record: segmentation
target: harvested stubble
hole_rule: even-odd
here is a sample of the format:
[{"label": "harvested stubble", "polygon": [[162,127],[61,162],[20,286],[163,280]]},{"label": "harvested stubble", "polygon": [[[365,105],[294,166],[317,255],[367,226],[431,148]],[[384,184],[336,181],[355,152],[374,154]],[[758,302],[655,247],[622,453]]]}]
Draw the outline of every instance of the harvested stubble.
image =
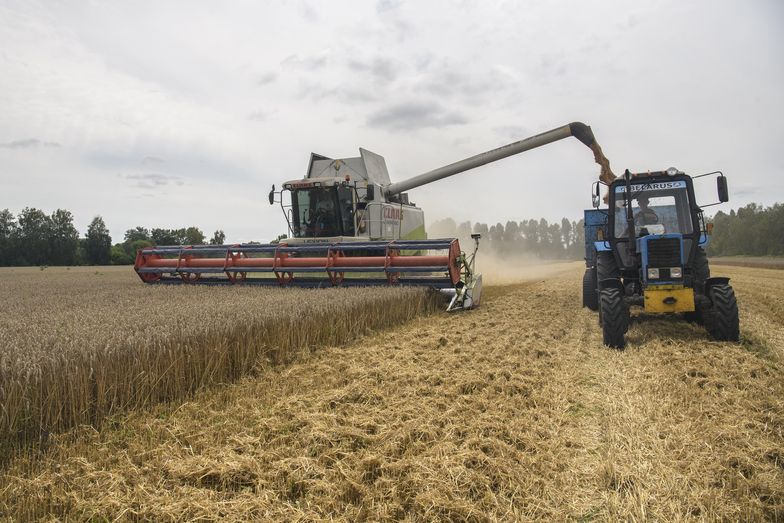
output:
[{"label": "harvested stubble", "polygon": [[143,285],[129,268],[83,269],[4,269],[0,274],[0,460],[21,444],[48,439],[49,434],[83,424],[99,426],[104,416],[131,408],[144,407],[162,401],[187,396],[209,384],[233,381],[264,363],[285,361],[290,351],[314,345],[343,343],[373,329],[394,325],[437,308],[436,297],[422,289],[398,288],[304,290],[237,287],[153,286]]},{"label": "harvested stubble", "polygon": [[86,429],[60,437],[40,461],[16,460],[0,484],[0,512],[17,519],[195,520],[350,521],[565,521],[781,520],[784,516],[784,271],[731,270],[741,304],[743,344],[710,342],[702,328],[671,319],[650,319],[631,325],[626,352],[603,348],[595,314],[579,307],[580,270],[502,290],[488,288],[482,308],[470,313],[421,319],[345,347],[323,349],[209,394],[199,394],[185,404],[164,405],[117,419],[99,432]]}]

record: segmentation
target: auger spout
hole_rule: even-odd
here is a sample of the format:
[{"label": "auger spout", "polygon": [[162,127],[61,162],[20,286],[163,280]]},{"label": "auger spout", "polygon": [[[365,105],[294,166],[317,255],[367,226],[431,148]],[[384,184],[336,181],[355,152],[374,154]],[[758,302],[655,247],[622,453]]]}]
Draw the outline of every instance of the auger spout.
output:
[{"label": "auger spout", "polygon": [[610,183],[615,177],[610,168],[609,161],[604,155],[589,126],[580,122],[573,122],[568,124],[501,147],[481,153],[445,166],[430,171],[397,183],[391,183],[383,188],[384,195],[389,197],[426,184],[493,162],[573,136],[593,151],[595,160],[601,167],[600,179],[606,183]]}]

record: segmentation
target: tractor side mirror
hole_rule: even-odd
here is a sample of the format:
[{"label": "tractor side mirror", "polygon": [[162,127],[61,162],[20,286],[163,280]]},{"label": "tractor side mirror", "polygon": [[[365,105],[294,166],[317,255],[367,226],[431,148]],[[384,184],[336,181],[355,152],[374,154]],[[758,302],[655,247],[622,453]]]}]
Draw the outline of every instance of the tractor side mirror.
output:
[{"label": "tractor side mirror", "polygon": [[717,189],[719,200],[722,203],[728,202],[729,200],[727,180],[725,176],[718,176],[717,179]]},{"label": "tractor side mirror", "polygon": [[600,204],[601,200],[600,195],[600,186],[599,182],[594,182],[592,190],[592,205],[594,208],[598,208]]},{"label": "tractor side mirror", "polygon": [[371,201],[375,200],[375,186],[371,184],[368,184],[366,190],[366,201]]},{"label": "tractor side mirror", "polygon": [[269,193],[268,197],[270,205],[273,205],[274,203],[275,186],[273,183],[271,191]]}]

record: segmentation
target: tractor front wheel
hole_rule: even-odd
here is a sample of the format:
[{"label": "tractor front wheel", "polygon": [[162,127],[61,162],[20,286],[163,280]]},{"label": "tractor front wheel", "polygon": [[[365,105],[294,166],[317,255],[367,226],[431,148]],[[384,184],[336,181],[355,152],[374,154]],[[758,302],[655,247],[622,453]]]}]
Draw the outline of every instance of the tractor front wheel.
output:
[{"label": "tractor front wheel", "polygon": [[[702,247],[698,247],[696,251],[694,261],[692,273],[693,277],[693,286],[697,294],[704,294],[705,284],[706,280],[710,277],[710,270],[708,260]],[[705,322],[702,312],[699,307],[694,311],[685,313],[685,318],[688,322],[703,326]]]},{"label": "tractor front wheel", "polygon": [[587,307],[593,311],[598,311],[598,292],[596,268],[587,268],[583,278],[583,307]]},{"label": "tractor front wheel", "polygon": [[703,315],[704,324],[711,338],[717,341],[739,341],[739,316],[737,304],[733,288],[727,284],[719,284],[709,287],[708,296],[712,303],[710,309],[706,310]]},{"label": "tractor front wheel", "polygon": [[599,252],[597,255],[597,262],[596,266],[597,274],[597,281],[600,282],[606,279],[615,279],[620,278],[620,272],[614,256],[612,252]]},{"label": "tractor front wheel", "polygon": [[601,291],[599,297],[599,302],[604,344],[611,348],[622,349],[625,347],[625,334],[628,329],[630,318],[630,314],[629,309],[623,298],[621,290],[616,288],[608,288]]}]

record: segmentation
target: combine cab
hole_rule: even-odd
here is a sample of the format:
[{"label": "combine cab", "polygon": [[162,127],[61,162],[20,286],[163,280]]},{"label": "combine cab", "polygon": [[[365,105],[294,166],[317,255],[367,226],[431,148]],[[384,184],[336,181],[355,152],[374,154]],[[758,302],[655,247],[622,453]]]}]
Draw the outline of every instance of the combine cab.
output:
[{"label": "combine cab", "polygon": [[[702,209],[695,202],[692,178],[674,168],[665,171],[633,175],[627,170],[624,175],[609,184],[608,206],[606,210],[599,209],[601,185],[595,183],[593,198],[595,210],[585,210],[586,268],[583,281],[583,305],[599,312],[605,345],[623,349],[630,320],[630,307],[641,307],[645,313],[682,313],[685,319],[704,325],[712,339],[724,341],[739,341],[738,309],[733,290],[727,277],[712,277],[704,250],[709,240],[709,230],[705,227]],[[719,204],[728,201],[727,180],[719,171],[700,176],[717,176]]]}]

